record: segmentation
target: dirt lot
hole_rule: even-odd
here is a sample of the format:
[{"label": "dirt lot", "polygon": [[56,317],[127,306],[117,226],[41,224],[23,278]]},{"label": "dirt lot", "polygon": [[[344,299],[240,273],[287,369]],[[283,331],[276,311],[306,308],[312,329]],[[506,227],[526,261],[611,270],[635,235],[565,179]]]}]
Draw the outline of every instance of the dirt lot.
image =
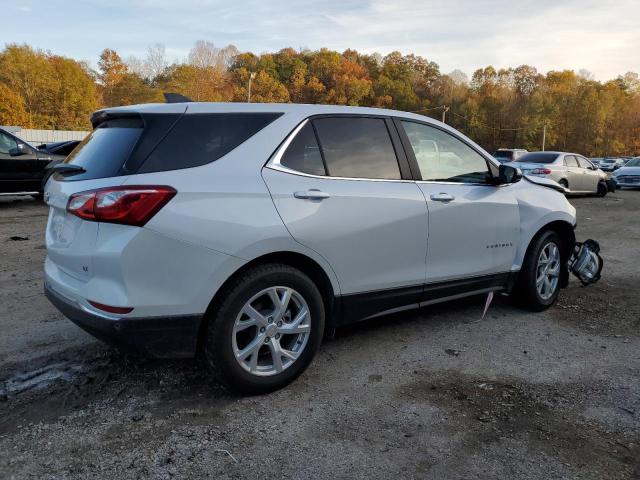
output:
[{"label": "dirt lot", "polygon": [[430,478],[615,479],[640,478],[640,305],[638,294],[640,251],[640,191],[622,191],[604,198],[572,198],[579,214],[578,238],[593,237],[601,242],[606,263],[602,282],[585,290],[574,280],[554,307],[538,315],[518,310],[504,297],[499,297],[481,322],[482,297],[453,302],[379,320],[338,332],[335,339],[326,341],[310,369],[290,387],[265,397],[241,398],[227,394],[208,378],[206,370],[196,361],[150,361],[125,357],[96,341],[61,316],[42,295],[43,234],[48,210],[33,199],[0,198],[0,478],[370,478]]}]

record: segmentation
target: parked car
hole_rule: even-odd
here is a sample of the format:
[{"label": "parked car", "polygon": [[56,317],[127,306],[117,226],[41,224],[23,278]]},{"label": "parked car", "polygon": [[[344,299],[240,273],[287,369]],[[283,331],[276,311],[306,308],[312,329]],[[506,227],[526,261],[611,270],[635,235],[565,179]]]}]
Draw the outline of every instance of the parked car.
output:
[{"label": "parked car", "polygon": [[[127,349],[161,357],[192,356],[201,350],[217,378],[232,389],[256,394],[284,386],[300,374],[312,360],[325,333],[344,324],[464,296],[497,291],[516,293],[526,307],[539,311],[552,305],[569,277],[568,261],[574,250],[575,211],[556,183],[542,178],[522,179],[518,169],[500,164],[468,138],[443,123],[416,114],[380,109],[318,105],[177,103],[108,108],[92,115],[93,132],[55,171],[46,186],[45,199],[51,208],[46,232],[45,291],[51,302],[73,321],[97,337]],[[583,244],[584,265],[576,269],[590,282],[599,278],[599,262]]]},{"label": "parked car", "polygon": [[528,152],[526,149],[506,149],[502,148],[495,151],[493,156],[501,163],[511,162],[516,160]]},{"label": "parked car", "polygon": [[622,167],[617,170],[612,174],[612,178],[618,188],[627,187],[633,187],[637,188],[640,187],[640,157],[635,157],[630,160]]},{"label": "parked car", "polygon": [[4,194],[17,195],[25,194],[36,195],[43,191],[43,181],[48,172],[46,167],[52,162],[61,162],[66,156],[39,150],[8,131],[0,127],[0,195]]},{"label": "parked car", "polygon": [[45,151],[56,154],[57,155],[68,156],[75,148],[81,141],[77,140],[69,140],[65,141],[62,141],[42,144],[38,146],[38,150]]},{"label": "parked car", "polygon": [[607,183],[608,178],[606,174],[583,156],[574,153],[542,151],[544,152],[531,152],[521,157],[516,161],[523,174],[544,177],[557,182],[572,193],[595,193],[604,197],[610,190]]},{"label": "parked car", "polygon": [[622,158],[605,157],[599,164],[599,168],[604,171],[609,172],[615,171],[623,166],[625,162]]}]

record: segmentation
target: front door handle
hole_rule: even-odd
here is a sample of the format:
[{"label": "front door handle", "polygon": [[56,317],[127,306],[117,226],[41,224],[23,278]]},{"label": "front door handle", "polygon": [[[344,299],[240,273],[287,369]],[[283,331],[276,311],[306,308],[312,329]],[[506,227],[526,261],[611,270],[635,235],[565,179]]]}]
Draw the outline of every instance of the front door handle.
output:
[{"label": "front door handle", "polygon": [[433,201],[443,202],[447,203],[452,201],[456,198],[452,195],[444,192],[440,192],[440,193],[430,195],[430,199]]},{"label": "front door handle", "polygon": [[310,189],[310,190],[294,192],[294,197],[299,199],[320,200],[326,199],[330,197],[330,194],[316,189]]}]

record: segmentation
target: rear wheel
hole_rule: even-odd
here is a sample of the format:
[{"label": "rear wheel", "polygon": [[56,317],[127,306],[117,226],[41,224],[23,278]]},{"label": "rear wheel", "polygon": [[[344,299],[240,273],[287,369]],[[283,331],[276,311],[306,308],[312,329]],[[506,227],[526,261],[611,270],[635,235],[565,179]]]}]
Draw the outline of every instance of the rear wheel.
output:
[{"label": "rear wheel", "polygon": [[519,276],[516,294],[526,308],[535,311],[540,311],[546,309],[556,301],[560,288],[560,278],[562,267],[562,242],[556,231],[547,230],[534,239],[529,249]]},{"label": "rear wheel", "polygon": [[284,264],[270,264],[256,267],[244,273],[225,290],[220,301],[208,321],[204,350],[206,359],[218,380],[232,390],[252,394],[265,393],[283,387],[292,381],[306,369],[319,347],[323,335],[325,314],[323,300],[315,284],[301,271]]},{"label": "rear wheel", "polygon": [[558,181],[559,184],[565,188],[569,188],[567,180],[563,179],[562,179]]}]

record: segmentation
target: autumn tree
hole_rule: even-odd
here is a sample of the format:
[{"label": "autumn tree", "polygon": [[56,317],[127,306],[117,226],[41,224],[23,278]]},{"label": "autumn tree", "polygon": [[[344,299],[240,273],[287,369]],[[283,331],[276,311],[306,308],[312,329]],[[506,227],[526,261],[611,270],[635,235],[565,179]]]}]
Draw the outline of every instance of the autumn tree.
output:
[{"label": "autumn tree", "polygon": [[37,51],[26,45],[19,45],[13,44],[7,46],[0,56],[0,84],[3,84],[21,97],[28,116],[28,124],[42,126],[51,124],[47,114],[51,110],[50,105],[54,95],[56,79],[54,70],[43,52]]},{"label": "autumn tree", "polygon": [[[260,70],[252,81],[251,92],[251,101],[259,103],[271,102],[276,103],[287,103],[290,99],[288,91],[284,85],[264,70]],[[246,68],[242,67],[234,71],[234,101],[247,101],[248,95],[248,86],[250,73]]]},{"label": "autumn tree", "polygon": [[226,71],[215,66],[201,67],[184,64],[179,65],[173,65],[165,70],[163,74],[156,78],[156,84],[162,91],[181,94],[195,101],[208,101],[212,102],[221,101],[230,101],[233,95],[229,77]]},{"label": "autumn tree", "polygon": [[4,84],[0,84],[0,125],[7,125],[29,127],[31,126],[30,117],[25,107],[25,104],[22,96]]},{"label": "autumn tree", "polygon": [[121,81],[123,77],[128,71],[128,67],[122,60],[118,53],[111,49],[104,49],[101,54],[98,61],[98,65],[100,72],[99,78],[105,88],[109,88],[114,86]]},{"label": "autumn tree", "polygon": [[446,121],[490,151],[500,147],[521,147],[533,150],[541,148],[542,132],[546,129],[546,148],[573,151],[592,156],[640,154],[640,76],[634,72],[628,72],[610,81],[600,82],[588,71],[554,71],[542,74],[529,65],[497,69],[490,65],[476,70],[470,78],[460,70],[443,75],[437,64],[422,56],[392,52],[385,56],[376,53],[364,54],[352,49],[339,52],[324,48],[319,50],[284,48],[278,51],[259,54],[240,52],[232,45],[220,47],[209,41],[197,41],[185,60],[169,64],[164,47],[159,44],[151,46],[143,58],[129,57],[126,63],[115,50],[105,49],[98,60],[99,73],[94,73],[85,63],[33,49],[26,45],[7,45],[0,53],[0,122],[44,128],[87,128],[90,111],[100,107],[162,101],[162,92],[180,93],[197,101],[246,101],[251,76],[251,100],[257,102],[328,103],[346,105],[360,105],[413,111],[439,119],[447,108]]},{"label": "autumn tree", "polygon": [[118,53],[110,49],[105,49],[101,54],[98,63],[100,72],[99,77],[101,84],[102,101],[105,106],[114,106],[153,102],[162,102],[162,93],[154,87],[149,80],[145,80],[140,74],[130,72],[127,66],[123,61]]},{"label": "autumn tree", "polygon": [[51,121],[52,127],[58,129],[83,129],[88,127],[90,114],[98,108],[98,101],[96,84],[88,65],[60,56],[53,56],[49,59],[55,73],[55,80],[53,92],[53,100],[46,112]]}]

